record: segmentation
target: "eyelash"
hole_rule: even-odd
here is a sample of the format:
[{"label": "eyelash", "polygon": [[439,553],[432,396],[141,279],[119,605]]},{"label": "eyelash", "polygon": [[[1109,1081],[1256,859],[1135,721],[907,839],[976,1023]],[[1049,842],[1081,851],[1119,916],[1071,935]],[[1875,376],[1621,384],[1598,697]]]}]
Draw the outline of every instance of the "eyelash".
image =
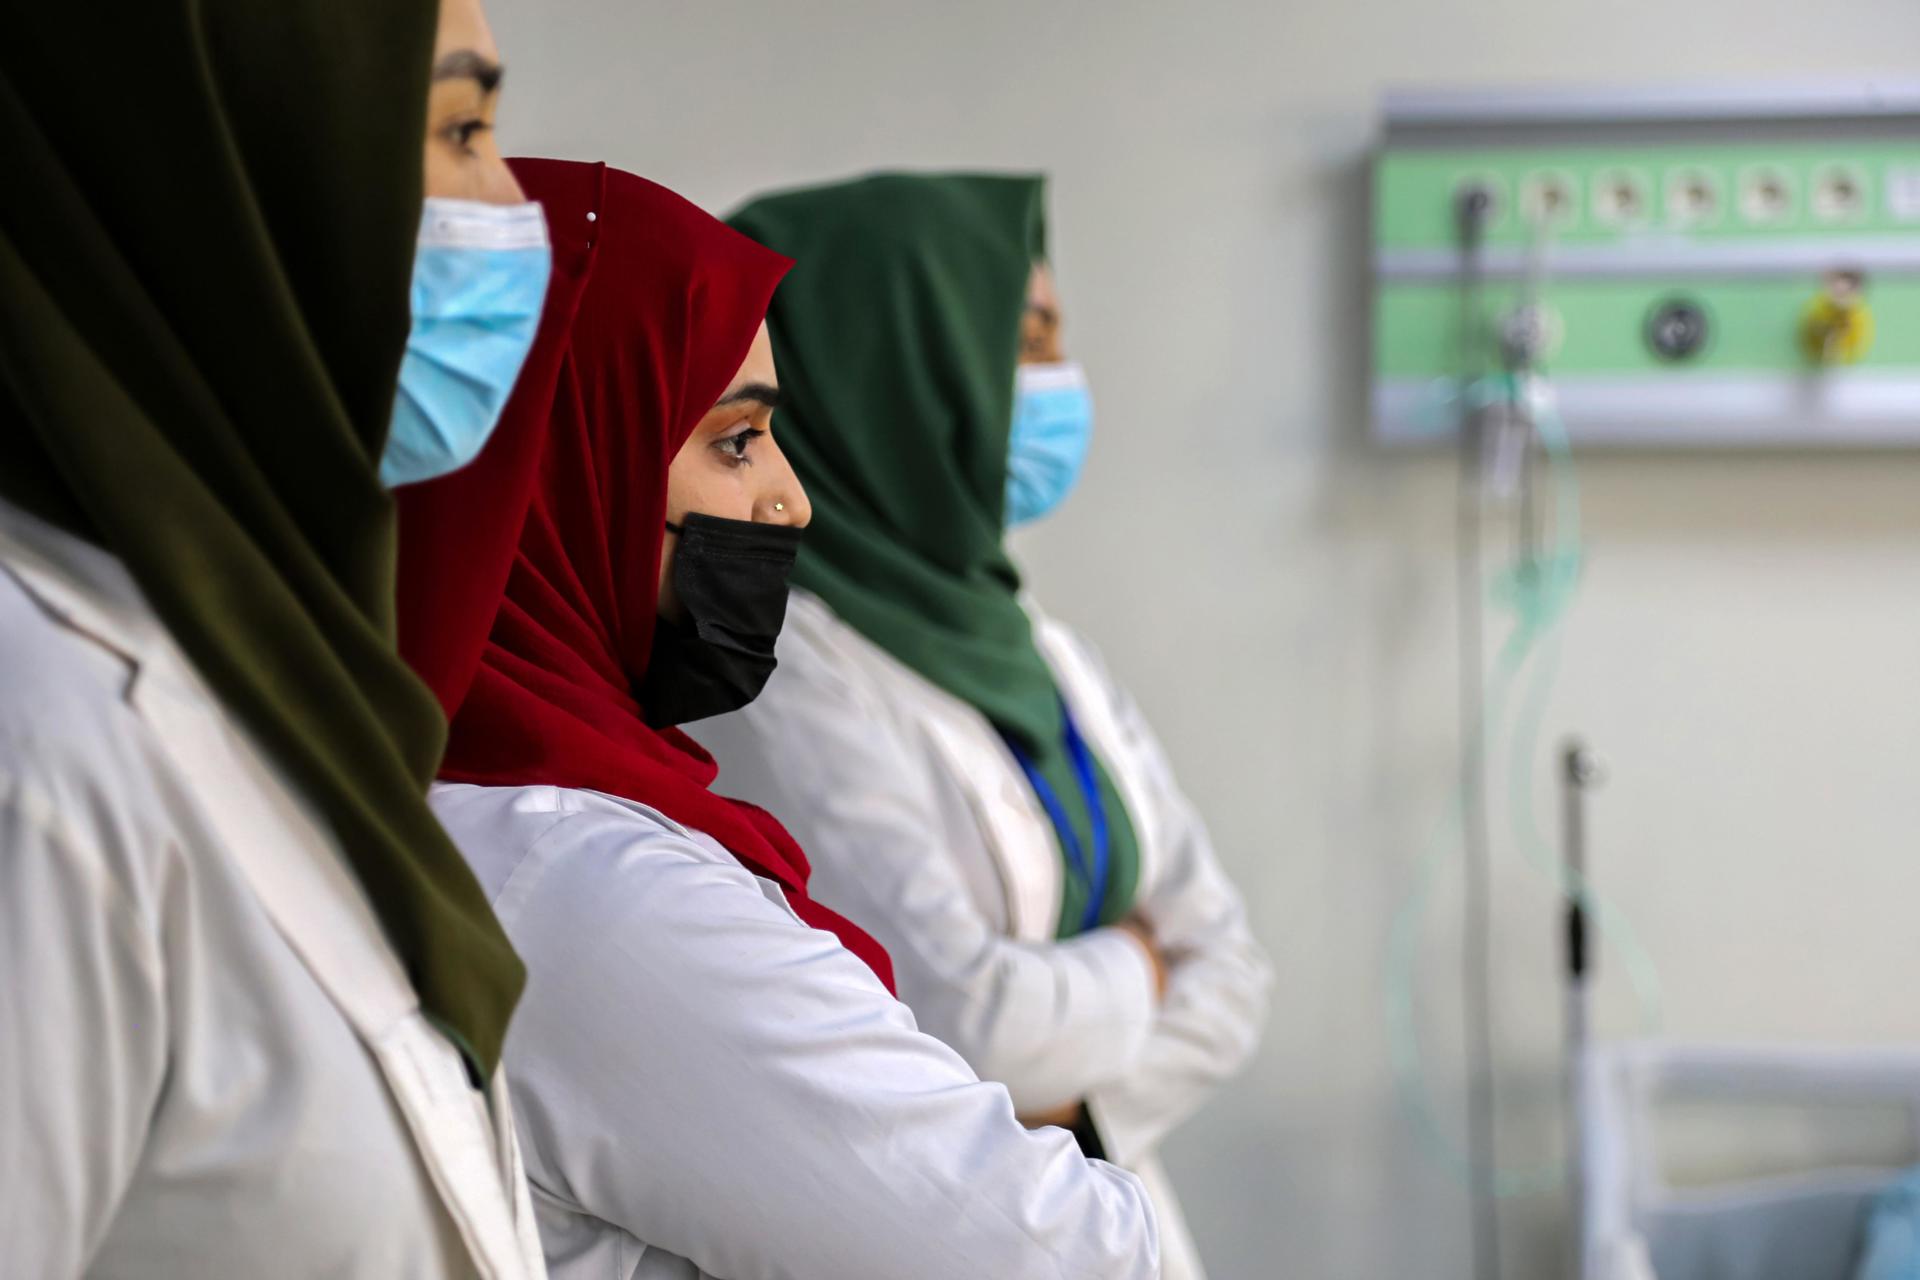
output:
[{"label": "eyelash", "polygon": [[736,467],[753,465],[748,451],[752,443],[768,433],[762,428],[749,428],[715,441],[713,446],[726,460],[726,465]]},{"label": "eyelash", "polygon": [[490,130],[491,126],[482,120],[465,120],[447,126],[443,131],[443,137],[469,154],[472,154],[472,142],[475,137]]}]

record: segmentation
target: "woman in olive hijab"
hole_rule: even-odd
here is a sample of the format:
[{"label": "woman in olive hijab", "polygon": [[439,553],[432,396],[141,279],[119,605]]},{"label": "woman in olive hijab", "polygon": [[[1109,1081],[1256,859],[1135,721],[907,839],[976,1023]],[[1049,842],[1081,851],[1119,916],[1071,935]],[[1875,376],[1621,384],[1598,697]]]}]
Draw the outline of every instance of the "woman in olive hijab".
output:
[{"label": "woman in olive hijab", "polygon": [[[417,0],[140,0],[139,4],[14,6],[0,48],[0,577],[0,1130],[10,1180],[0,1202],[0,1275],[532,1276],[541,1270],[495,1062],[523,974],[469,872],[424,803],[445,730],[435,702],[394,652],[394,511],[382,480],[391,425],[407,417],[416,442],[450,419],[395,391],[415,312],[446,296],[420,287],[415,253],[457,281],[464,219],[511,232],[519,295],[537,317],[547,267],[544,234],[486,140],[499,66],[475,1]],[[422,149],[438,189],[480,202],[423,225]],[[518,358],[473,361],[467,387],[510,385]]]},{"label": "woman in olive hijab", "polygon": [[1139,1172],[1157,1204],[1165,1276],[1193,1280],[1201,1266],[1153,1153],[1161,1138],[1250,1057],[1264,1019],[1268,966],[1201,824],[1139,711],[1086,642],[1026,601],[1003,538],[1009,524],[1045,514],[1072,486],[1092,424],[1084,377],[1059,350],[1059,304],[1045,260],[1042,182],[1025,176],[896,174],[759,198],[733,216],[734,226],[798,262],[768,316],[785,397],[783,441],[814,505],[774,675],[759,701],[737,714],[690,728],[721,762],[720,788],[779,811],[813,853],[817,892],[881,939],[893,955],[900,997],[985,1078],[1004,1081],[1027,1122],[1073,1127],[1084,1148]]}]

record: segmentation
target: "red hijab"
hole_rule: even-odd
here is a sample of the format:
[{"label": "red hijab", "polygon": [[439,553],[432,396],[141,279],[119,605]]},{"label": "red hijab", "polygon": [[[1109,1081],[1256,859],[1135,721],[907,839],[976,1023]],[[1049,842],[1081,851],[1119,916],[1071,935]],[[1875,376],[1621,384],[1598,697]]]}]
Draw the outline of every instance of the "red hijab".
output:
[{"label": "red hijab", "polygon": [[556,248],[555,284],[538,341],[495,436],[473,466],[444,480],[402,489],[401,649],[442,698],[452,725],[441,778],[493,786],[544,785],[595,790],[637,801],[721,843],[747,868],[778,883],[802,921],[833,932],[892,989],[891,961],[877,941],[806,894],[810,865],[794,838],[765,810],[712,793],[715,761],[684,732],[648,728],[637,700],[654,634],[670,462],[739,370],[788,262],[656,184],[606,166],[554,161],[515,161],[521,185],[544,205]]}]

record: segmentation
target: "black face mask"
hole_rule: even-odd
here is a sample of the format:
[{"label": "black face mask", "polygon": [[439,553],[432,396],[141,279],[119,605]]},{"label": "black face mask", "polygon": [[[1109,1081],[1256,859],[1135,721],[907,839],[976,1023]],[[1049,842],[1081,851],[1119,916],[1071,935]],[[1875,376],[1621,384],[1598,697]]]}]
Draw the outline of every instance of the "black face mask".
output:
[{"label": "black face mask", "polygon": [[684,724],[740,709],[758,696],[776,666],[775,645],[785,619],[788,580],[802,536],[801,528],[689,513],[682,525],[666,525],[680,537],[671,572],[675,591],[686,617],[680,625],[658,618],[646,675],[637,691],[646,724],[656,729]]}]

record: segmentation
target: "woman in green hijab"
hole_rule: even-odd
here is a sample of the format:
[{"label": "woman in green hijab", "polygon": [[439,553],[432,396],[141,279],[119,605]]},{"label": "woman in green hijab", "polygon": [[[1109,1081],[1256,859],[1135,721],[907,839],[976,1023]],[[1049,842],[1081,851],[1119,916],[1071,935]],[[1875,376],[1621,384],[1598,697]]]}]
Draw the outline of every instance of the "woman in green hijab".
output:
[{"label": "woman in green hijab", "polygon": [[1164,1275],[1193,1280],[1201,1266],[1153,1152],[1161,1138],[1250,1056],[1263,1021],[1268,966],[1206,835],[1136,706],[1110,679],[1092,647],[1027,601],[1003,540],[1008,524],[1048,512],[1073,484],[1092,424],[1084,377],[1060,352],[1059,303],[1045,259],[1042,181],[1029,177],[893,174],[755,199],[732,223],[797,262],[768,316],[784,391],[782,440],[814,504],[772,681],[747,710],[691,728],[723,765],[718,786],[776,810],[814,854],[819,895],[878,936],[894,956],[899,992],[923,1028],[949,1041],[984,1078],[1004,1081],[1027,1121],[1072,1126],[1086,1149],[1140,1172],[1159,1209]]},{"label": "woman in green hijab", "polygon": [[[0,1203],[0,1276],[513,1276],[541,1273],[496,1059],[523,974],[469,872],[424,803],[445,731],[434,700],[394,652],[394,508],[380,476],[401,436],[417,444],[462,421],[475,448],[498,405],[431,392],[395,397],[403,351],[416,355],[411,312],[434,311],[463,273],[461,217],[483,225],[519,285],[520,317],[485,317],[504,359],[442,344],[433,354],[466,365],[465,387],[510,387],[547,279],[545,233],[487,140],[500,68],[476,1],[215,0],[139,0],[138,4],[13,6],[0,42],[0,571],[0,1141],[10,1180]],[[429,197],[464,197],[460,217],[423,220],[423,154]],[[416,257],[441,273],[424,289]]]}]

